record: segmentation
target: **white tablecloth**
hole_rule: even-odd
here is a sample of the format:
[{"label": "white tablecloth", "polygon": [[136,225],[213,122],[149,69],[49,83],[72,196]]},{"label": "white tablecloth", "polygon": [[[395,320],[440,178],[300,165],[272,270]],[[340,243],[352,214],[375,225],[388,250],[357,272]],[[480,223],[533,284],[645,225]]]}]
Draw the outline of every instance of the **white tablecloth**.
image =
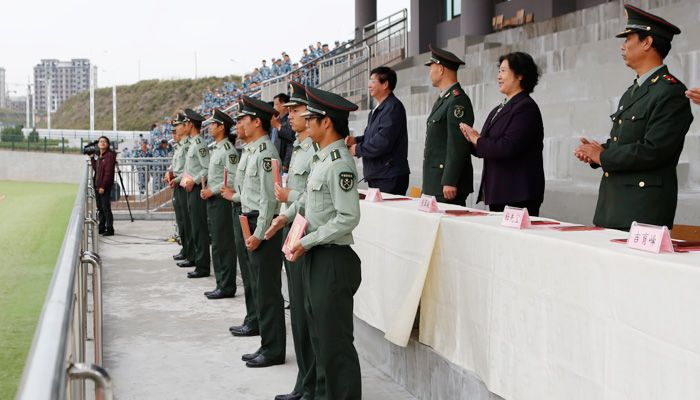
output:
[{"label": "white tablecloth", "polygon": [[[405,346],[420,296],[420,341],[434,348],[447,359],[478,374],[492,392],[509,399],[700,399],[700,253],[680,254],[652,254],[630,249],[609,239],[625,238],[627,233],[613,230],[574,232],[501,228],[500,215],[452,217],[418,212],[416,201],[377,203],[362,202],[362,222],[355,232],[356,248],[362,260],[363,283],[356,297],[356,315],[385,333],[388,340]],[[430,260],[427,270],[424,266],[426,258]],[[431,244],[433,230],[438,232]]]}]

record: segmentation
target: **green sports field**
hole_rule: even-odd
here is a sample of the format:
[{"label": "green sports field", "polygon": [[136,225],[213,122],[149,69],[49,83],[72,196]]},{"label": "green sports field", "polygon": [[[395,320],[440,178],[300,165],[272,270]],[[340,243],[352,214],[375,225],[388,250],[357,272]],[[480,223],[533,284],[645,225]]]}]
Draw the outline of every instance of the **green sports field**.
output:
[{"label": "green sports field", "polygon": [[15,396],[48,288],[77,193],[78,185],[70,184],[35,183],[0,181],[0,197],[5,196],[0,203],[0,399],[11,399]]}]

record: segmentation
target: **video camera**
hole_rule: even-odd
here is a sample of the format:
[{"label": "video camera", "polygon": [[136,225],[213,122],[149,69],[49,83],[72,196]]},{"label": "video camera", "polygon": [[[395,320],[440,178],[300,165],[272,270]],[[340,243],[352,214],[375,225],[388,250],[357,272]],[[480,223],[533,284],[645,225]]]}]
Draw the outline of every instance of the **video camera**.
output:
[{"label": "video camera", "polygon": [[[90,142],[85,145],[82,151],[83,154],[92,156],[93,155],[99,152],[99,148],[97,146],[99,139],[97,139]],[[116,148],[114,144],[111,140],[109,150],[116,153]]]}]

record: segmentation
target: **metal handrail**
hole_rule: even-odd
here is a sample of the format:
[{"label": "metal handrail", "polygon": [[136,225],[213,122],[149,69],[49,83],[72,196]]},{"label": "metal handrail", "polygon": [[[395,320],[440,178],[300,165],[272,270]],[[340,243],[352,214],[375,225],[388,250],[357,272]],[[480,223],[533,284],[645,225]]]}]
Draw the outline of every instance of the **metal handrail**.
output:
[{"label": "metal handrail", "polygon": [[[71,385],[71,379],[80,378],[84,363],[86,334],[82,328],[86,317],[86,307],[78,303],[87,295],[87,285],[82,285],[81,260],[84,251],[88,251],[85,240],[88,233],[86,216],[94,214],[94,201],[88,205],[88,200],[91,168],[87,165],[84,170],[76,199],[46,298],[23,373],[21,382],[16,396],[16,400],[41,400],[74,398],[84,398],[83,386]],[[100,379],[102,383],[110,381],[109,384],[95,386],[105,398],[111,398],[111,381],[105,371]],[[100,297],[99,303],[101,308],[101,285],[93,282],[93,294]],[[94,323],[102,326],[101,314],[96,311],[93,315],[101,320]],[[96,248],[97,237],[92,236],[92,249]],[[92,279],[101,278],[96,267]],[[100,333],[100,347],[102,342]]]}]

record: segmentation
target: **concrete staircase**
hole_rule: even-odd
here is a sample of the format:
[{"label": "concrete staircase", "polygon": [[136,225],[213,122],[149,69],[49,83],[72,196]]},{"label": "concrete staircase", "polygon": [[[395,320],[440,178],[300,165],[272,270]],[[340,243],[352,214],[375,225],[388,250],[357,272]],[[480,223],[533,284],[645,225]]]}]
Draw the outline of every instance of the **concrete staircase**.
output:
[{"label": "concrete staircase", "polygon": [[[466,60],[466,65],[459,70],[458,78],[474,105],[477,131],[481,129],[488,114],[503,98],[497,87],[497,63],[499,56],[515,51],[523,51],[532,55],[542,71],[542,77],[533,95],[542,112],[545,126],[544,166],[547,180],[547,191],[542,211],[543,215],[573,222],[591,223],[601,171],[590,169],[572,156],[581,136],[606,141],[610,130],[609,115],[613,112],[623,92],[632,84],[636,74],[625,65],[620,56],[621,39],[615,38],[626,23],[622,2],[614,1],[551,19],[479,37],[463,37],[452,39],[446,48]],[[660,16],[679,26],[683,33],[672,41],[673,48],[665,61],[673,74],[689,87],[700,86],[700,41],[700,0],[643,0],[629,2]],[[430,86],[427,68],[422,65],[428,57],[427,53],[406,60],[397,65],[398,83],[395,93],[407,108],[409,136],[409,162],[412,170],[411,185],[420,187],[425,128],[425,122],[439,91]],[[681,191],[677,221],[700,226],[700,207],[693,206],[700,198],[700,113],[700,107],[693,105],[696,120],[691,126],[678,168]],[[367,112],[359,112],[351,123],[353,134],[361,135],[366,125]],[[475,169],[475,189],[479,187],[482,160],[472,158]]]}]

